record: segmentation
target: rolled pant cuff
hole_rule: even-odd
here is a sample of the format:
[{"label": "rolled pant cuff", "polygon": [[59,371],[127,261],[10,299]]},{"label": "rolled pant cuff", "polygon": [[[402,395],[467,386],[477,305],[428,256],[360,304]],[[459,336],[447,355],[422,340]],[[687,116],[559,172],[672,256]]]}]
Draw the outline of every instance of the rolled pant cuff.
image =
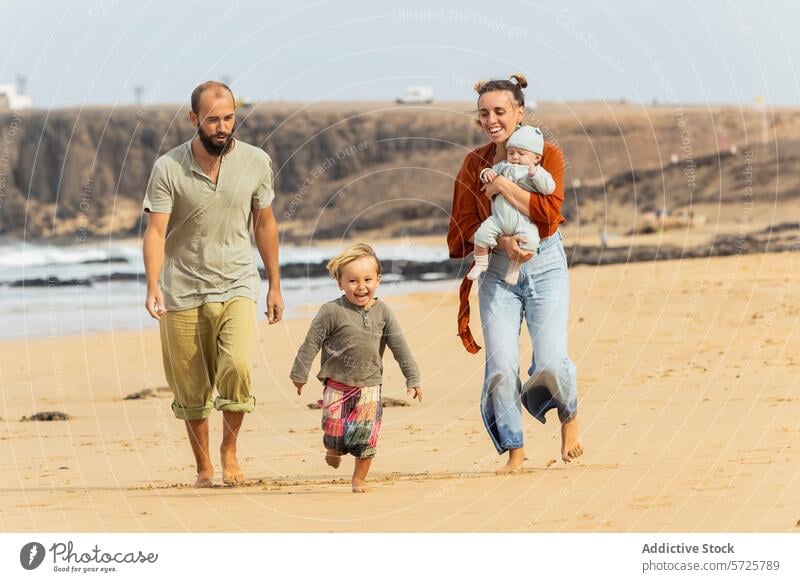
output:
[{"label": "rolled pant cuff", "polygon": [[573,410],[571,411],[559,411],[559,421],[563,424],[572,420],[577,416],[577,410]]},{"label": "rolled pant cuff", "polygon": [[222,411],[237,412],[251,412],[254,410],[256,401],[253,395],[249,399],[243,402],[239,402],[218,397],[214,400],[213,407],[218,410]]},{"label": "rolled pant cuff", "polygon": [[202,420],[209,417],[214,407],[214,404],[210,398],[203,407],[190,408],[182,407],[177,401],[173,401],[172,406],[172,410],[176,418],[184,420]]}]

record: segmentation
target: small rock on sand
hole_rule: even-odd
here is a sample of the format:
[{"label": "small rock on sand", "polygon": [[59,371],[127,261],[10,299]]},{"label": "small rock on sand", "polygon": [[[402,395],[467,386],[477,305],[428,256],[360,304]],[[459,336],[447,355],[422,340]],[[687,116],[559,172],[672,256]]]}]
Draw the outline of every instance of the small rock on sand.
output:
[{"label": "small rock on sand", "polygon": [[150,398],[158,398],[160,393],[171,392],[171,390],[167,387],[159,387],[154,389],[152,388],[146,388],[134,393],[129,394],[122,399],[127,400],[134,400]]},{"label": "small rock on sand", "polygon": [[34,414],[29,417],[23,416],[21,419],[22,422],[29,421],[62,421],[70,419],[66,413],[54,411],[50,411],[48,412],[42,412]]},{"label": "small rock on sand", "polygon": [[127,395],[122,399],[127,400],[136,400],[140,399],[153,398],[158,397],[154,390],[150,388],[147,388]]}]

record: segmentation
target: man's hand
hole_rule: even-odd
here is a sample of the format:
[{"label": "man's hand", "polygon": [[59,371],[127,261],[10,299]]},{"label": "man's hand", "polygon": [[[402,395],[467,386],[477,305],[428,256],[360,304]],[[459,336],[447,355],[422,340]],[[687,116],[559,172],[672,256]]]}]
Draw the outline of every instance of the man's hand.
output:
[{"label": "man's hand", "polygon": [[411,387],[407,389],[407,395],[413,399],[417,399],[421,404],[422,400],[422,391],[421,387]]},{"label": "man's hand", "polygon": [[302,389],[304,387],[304,383],[299,383],[295,381],[293,381],[293,383],[295,386],[297,390],[297,394],[300,395],[301,395]]},{"label": "man's hand", "polygon": [[534,256],[533,252],[521,248],[520,245],[528,242],[526,237],[522,235],[502,235],[497,237],[497,242],[507,256],[513,261],[519,264],[526,262]]},{"label": "man's hand", "polygon": [[267,303],[265,315],[267,316],[270,325],[279,322],[282,318],[284,309],[284,305],[281,290],[279,289],[270,288],[267,295]]},{"label": "man's hand", "polygon": [[159,321],[162,314],[166,313],[162,291],[158,286],[152,289],[148,289],[145,307],[150,316]]}]

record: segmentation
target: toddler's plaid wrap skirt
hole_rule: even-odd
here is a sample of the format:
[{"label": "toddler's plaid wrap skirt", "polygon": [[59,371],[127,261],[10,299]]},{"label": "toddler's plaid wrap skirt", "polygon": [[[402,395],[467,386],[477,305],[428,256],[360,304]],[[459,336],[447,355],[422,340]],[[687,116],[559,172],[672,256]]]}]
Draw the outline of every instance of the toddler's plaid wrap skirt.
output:
[{"label": "toddler's plaid wrap skirt", "polygon": [[382,407],[380,391],[381,385],[365,387],[353,387],[328,379],[323,390],[322,410],[323,412],[321,425],[324,433],[323,442],[325,448],[336,451],[343,455],[350,454],[359,458],[371,458],[375,456],[382,415]]}]

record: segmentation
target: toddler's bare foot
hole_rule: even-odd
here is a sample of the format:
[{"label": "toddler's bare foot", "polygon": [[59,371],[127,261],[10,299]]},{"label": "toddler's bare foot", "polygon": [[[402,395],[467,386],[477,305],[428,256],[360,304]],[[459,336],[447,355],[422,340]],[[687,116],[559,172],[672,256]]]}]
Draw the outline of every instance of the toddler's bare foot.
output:
[{"label": "toddler's bare foot", "polygon": [[561,429],[562,443],[561,452],[563,461],[568,462],[582,455],[584,451],[582,445],[580,431],[577,421],[577,417],[573,417],[570,421],[561,424]]},{"label": "toddler's bare foot", "polygon": [[355,463],[354,470],[351,482],[352,484],[352,491],[355,493],[365,493],[369,491],[366,485],[366,478],[371,464],[372,458],[356,458]]},{"label": "toddler's bare foot", "polygon": [[328,465],[334,468],[339,468],[341,461],[341,455],[337,451],[330,449],[326,450],[325,460]]},{"label": "toddler's bare foot", "polygon": [[213,487],[213,469],[209,468],[198,471],[195,483],[193,484],[193,488],[209,488]]},{"label": "toddler's bare foot", "polygon": [[520,470],[523,465],[525,457],[523,448],[518,448],[516,449],[509,449],[509,457],[506,465],[501,468],[496,470],[497,475],[513,474]]},{"label": "toddler's bare foot", "polygon": [[226,485],[235,486],[241,484],[246,480],[236,457],[236,452],[234,448],[220,448],[223,476],[223,481]]},{"label": "toddler's bare foot", "polygon": [[366,482],[363,480],[353,478],[352,483],[352,493],[365,493],[369,491],[369,489],[366,485]]}]

